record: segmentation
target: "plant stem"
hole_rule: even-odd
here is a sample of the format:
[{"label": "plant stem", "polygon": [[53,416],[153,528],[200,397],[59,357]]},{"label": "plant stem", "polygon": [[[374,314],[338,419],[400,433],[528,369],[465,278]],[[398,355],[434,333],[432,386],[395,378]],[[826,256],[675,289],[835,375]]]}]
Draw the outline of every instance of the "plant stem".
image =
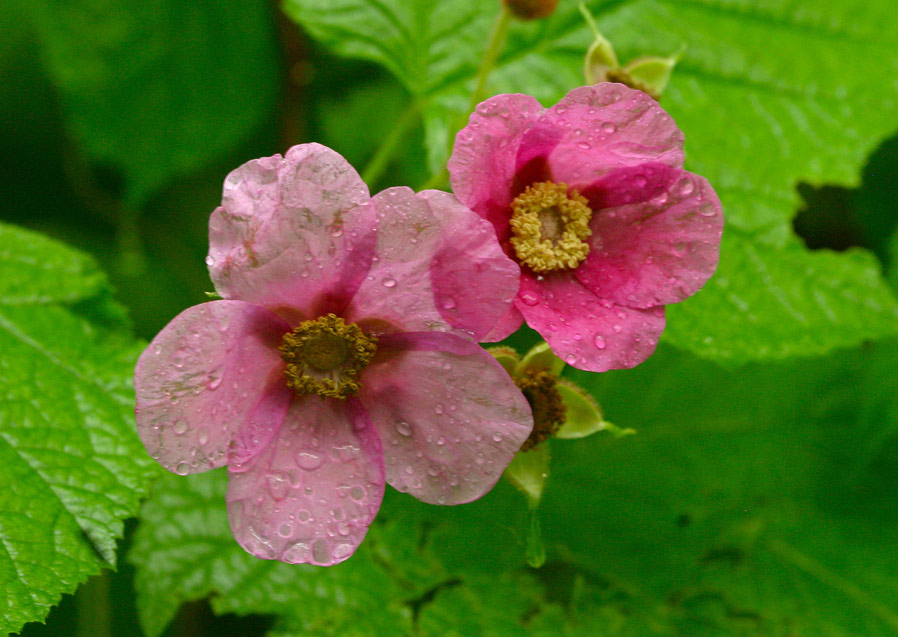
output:
[{"label": "plant stem", "polygon": [[416,98],[404,111],[380,147],[364,169],[361,176],[367,185],[372,186],[382,175],[398,146],[408,131],[418,120],[420,113],[420,105]]},{"label": "plant stem", "polygon": [[75,634],[78,637],[109,637],[112,633],[112,611],[109,598],[110,590],[110,571],[104,569],[101,573],[88,580],[78,591],[76,596],[77,612],[77,626]]},{"label": "plant stem", "polygon": [[472,111],[485,96],[487,79],[494,67],[506,37],[511,15],[503,3],[501,12],[495,22],[477,75],[475,88],[472,94],[468,110]]}]

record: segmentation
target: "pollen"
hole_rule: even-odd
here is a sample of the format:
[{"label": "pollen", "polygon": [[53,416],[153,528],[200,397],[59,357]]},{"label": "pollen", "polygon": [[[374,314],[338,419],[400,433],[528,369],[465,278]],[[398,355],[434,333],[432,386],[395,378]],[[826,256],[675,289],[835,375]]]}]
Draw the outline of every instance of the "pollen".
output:
[{"label": "pollen", "polygon": [[534,425],[530,436],[521,447],[522,452],[532,449],[555,434],[566,419],[566,407],[557,388],[558,377],[548,372],[531,369],[515,379],[515,384],[519,387],[531,406],[534,420]]},{"label": "pollen", "polygon": [[592,234],[589,225],[592,215],[586,199],[575,190],[568,190],[566,183],[547,182],[533,183],[512,202],[510,225],[513,233],[511,243],[520,262],[538,273],[573,269],[579,266],[588,254],[590,245],[584,240]]},{"label": "pollen", "polygon": [[284,336],[279,350],[283,359],[287,364],[285,371],[288,386],[300,395],[308,394],[344,399],[357,393],[360,389],[359,374],[371,361],[377,350],[377,338],[366,334],[355,324],[348,324],[341,318],[333,314],[327,314],[314,320],[304,321]]}]

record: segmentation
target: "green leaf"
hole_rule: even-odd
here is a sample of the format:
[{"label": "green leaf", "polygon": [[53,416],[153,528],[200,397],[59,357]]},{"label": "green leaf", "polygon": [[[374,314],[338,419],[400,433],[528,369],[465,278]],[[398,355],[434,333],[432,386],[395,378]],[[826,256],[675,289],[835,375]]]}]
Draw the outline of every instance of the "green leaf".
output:
[{"label": "green leaf", "polygon": [[49,73],[60,92],[68,126],[91,160],[123,170],[128,202],[137,206],[171,177],[198,169],[243,140],[270,112],[278,90],[277,65],[271,17],[264,2],[224,1],[185,5],[167,0],[132,3],[121,0],[41,0],[23,5],[31,14],[45,52]]},{"label": "green leaf", "polygon": [[[53,604],[104,566],[114,566],[116,541],[123,534],[123,520],[133,515],[153,473],[153,464],[138,439],[133,421],[132,372],[141,344],[118,327],[120,310],[111,304],[103,277],[87,257],[37,234],[0,224],[0,353],[0,552],[0,590],[4,591],[8,605],[0,621],[0,631],[17,631],[24,623],[43,619]],[[91,315],[109,328],[83,317]]]},{"label": "green leaf", "polygon": [[898,302],[883,281],[878,261],[869,252],[856,249],[841,254],[823,250],[809,252],[793,241],[781,248],[754,243],[738,231],[724,234],[719,271],[695,297],[668,309],[669,322],[664,339],[709,358],[739,363],[760,359],[774,359],[823,354],[835,348],[852,346],[861,341],[880,339],[898,332]]},{"label": "green leaf", "polygon": [[557,557],[579,566],[596,581],[613,581],[621,592],[614,606],[657,621],[676,634],[829,634],[893,635],[898,628],[894,602],[898,597],[898,563],[892,543],[897,522],[893,485],[898,474],[894,440],[871,453],[868,428],[860,426],[870,406],[865,394],[894,397],[897,386],[893,375],[873,374],[865,380],[862,371],[894,356],[894,348],[875,347],[802,364],[749,366],[731,372],[665,347],[639,369],[604,374],[599,399],[616,422],[639,428],[640,434],[621,446],[601,437],[553,445],[553,475],[542,500],[545,539]]}]

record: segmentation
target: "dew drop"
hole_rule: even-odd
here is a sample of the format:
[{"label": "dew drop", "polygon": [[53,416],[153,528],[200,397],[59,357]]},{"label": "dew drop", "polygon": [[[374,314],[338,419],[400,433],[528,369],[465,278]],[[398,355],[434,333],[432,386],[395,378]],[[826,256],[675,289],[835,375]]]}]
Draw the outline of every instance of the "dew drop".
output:
[{"label": "dew drop", "polygon": [[310,515],[309,511],[305,510],[300,510],[297,514],[297,519],[302,523],[307,523],[310,519]]},{"label": "dew drop", "polygon": [[525,304],[529,306],[536,306],[539,302],[539,298],[535,295],[528,292],[521,295],[521,301]]},{"label": "dew drop", "polygon": [[186,476],[189,471],[189,464],[186,462],[182,462],[177,465],[175,469],[175,473],[182,476]]},{"label": "dew drop", "polygon": [[306,449],[301,449],[296,452],[294,458],[297,466],[305,470],[311,471],[316,469],[322,465],[324,461],[323,455],[314,451]]},{"label": "dew drop", "polygon": [[281,557],[284,562],[294,564],[307,562],[309,556],[310,548],[308,544],[304,542],[296,542],[285,549]]},{"label": "dew drop", "polygon": [[287,523],[282,523],[278,528],[278,533],[281,537],[285,538],[289,537],[292,533],[293,528],[291,524]]},{"label": "dew drop", "polygon": [[605,349],[606,345],[605,338],[601,335],[596,335],[593,342],[596,348],[600,349]]},{"label": "dew drop", "polygon": [[358,485],[352,486],[349,491],[349,494],[352,499],[356,501],[361,501],[365,496],[365,492],[364,488]]},{"label": "dew drop", "polygon": [[692,180],[687,178],[680,181],[680,194],[684,196],[688,196],[695,190],[695,186]]},{"label": "dew drop", "polygon": [[403,436],[408,437],[412,435],[412,426],[408,423],[404,421],[401,421],[396,424],[396,432]]},{"label": "dew drop", "polygon": [[617,334],[618,334],[622,333],[623,329],[621,325],[616,324],[612,326],[612,330]]},{"label": "dew drop", "polygon": [[213,391],[217,389],[221,385],[222,379],[221,375],[210,374],[207,380],[207,388]]},{"label": "dew drop", "polygon": [[445,410],[445,409],[442,403],[437,403],[435,406],[435,413],[439,415],[440,415],[444,414]]},{"label": "dew drop", "polygon": [[492,435],[492,440],[497,443],[502,441],[503,439],[501,435],[502,434],[496,433]]},{"label": "dew drop", "polygon": [[390,277],[386,277],[382,282],[382,285],[387,288],[394,288],[397,284],[396,280]]},{"label": "dew drop", "polygon": [[173,423],[172,428],[173,432],[178,435],[182,435],[186,433],[188,429],[188,425],[186,421],[182,420],[178,420]]},{"label": "dew drop", "polygon": [[588,142],[584,141],[580,141],[577,145],[580,149],[587,150],[588,150],[592,147],[591,146]]},{"label": "dew drop", "polygon": [[449,296],[442,301],[442,305],[443,309],[447,310],[451,310],[456,308],[456,303],[454,299]]},{"label": "dew drop", "polygon": [[607,121],[601,125],[602,131],[607,134],[613,134],[616,130],[616,126],[613,122]]},{"label": "dew drop", "polygon": [[343,226],[336,224],[331,227],[330,233],[332,237],[337,238],[341,237],[343,234]]},{"label": "dew drop", "polygon": [[210,255],[209,255],[205,257],[205,262],[207,266],[212,267],[215,263],[215,262],[214,258]]},{"label": "dew drop", "polygon": [[574,365],[577,361],[577,356],[573,354],[570,354],[565,357],[565,361],[570,365]]},{"label": "dew drop", "polygon": [[281,500],[286,497],[289,491],[289,482],[286,474],[280,471],[274,471],[267,477],[268,489],[272,496],[276,500]]},{"label": "dew drop", "polygon": [[327,541],[321,538],[320,538],[313,541],[311,548],[313,561],[320,564],[325,564],[331,561],[331,557]]},{"label": "dew drop", "polygon": [[[332,553],[334,558],[338,560],[343,559],[349,556],[353,551],[352,545],[347,543],[340,543],[335,546]],[[346,533],[342,535],[348,535],[348,528]]]}]

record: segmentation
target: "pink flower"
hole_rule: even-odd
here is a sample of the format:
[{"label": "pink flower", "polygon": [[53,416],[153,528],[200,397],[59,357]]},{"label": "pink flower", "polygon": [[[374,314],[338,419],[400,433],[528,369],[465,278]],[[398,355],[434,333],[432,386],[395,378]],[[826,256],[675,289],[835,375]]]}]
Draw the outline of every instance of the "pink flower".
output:
[{"label": "pink flower", "polygon": [[669,115],[649,95],[619,84],[606,83],[574,89],[556,105],[546,110],[531,96],[516,94],[498,95],[480,104],[466,127],[459,132],[449,166],[452,188],[459,200],[492,223],[505,252],[522,265],[522,282],[513,308],[486,340],[499,340],[517,329],[524,320],[542,335],[560,357],[573,366],[592,371],[634,367],[651,355],[664,328],[664,305],[679,302],[698,291],[716,269],[723,219],[720,202],[706,179],[683,170],[683,136]]},{"label": "pink flower", "polygon": [[500,251],[490,226],[446,193],[393,188],[371,198],[361,178],[339,154],[318,144],[304,144],[279,155],[248,162],[227,176],[222,204],[210,217],[209,269],[220,299],[187,309],[169,323],[141,356],[135,372],[137,426],[147,451],[167,469],[183,475],[229,465],[228,512],[233,535],[247,551],[261,558],[330,565],[347,559],[360,543],[381,504],[385,481],[429,503],[456,504],[474,500],[489,490],[532,430],[530,406],[500,365],[471,339],[482,337],[509,308],[517,289],[520,269]]}]

